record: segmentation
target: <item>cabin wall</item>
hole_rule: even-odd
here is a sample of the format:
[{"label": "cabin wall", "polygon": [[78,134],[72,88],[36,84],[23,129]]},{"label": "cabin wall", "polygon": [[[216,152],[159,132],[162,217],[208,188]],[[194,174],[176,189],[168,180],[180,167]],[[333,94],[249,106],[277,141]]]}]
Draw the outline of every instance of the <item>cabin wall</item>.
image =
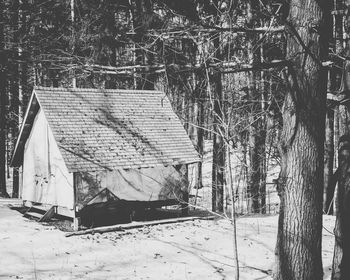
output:
[{"label": "cabin wall", "polygon": [[86,205],[92,198],[102,190],[106,188],[110,190],[115,195],[120,199],[132,201],[155,201],[181,198],[183,189],[187,188],[186,181],[180,170],[172,166],[137,169],[128,169],[106,172],[83,172],[75,174],[79,176],[77,187],[77,205],[79,209]]},{"label": "cabin wall", "polygon": [[23,168],[23,186],[22,199],[28,201],[65,207],[72,210],[74,206],[73,174],[69,173],[65,163],[44,114],[40,109],[34,121],[30,136],[26,143],[24,151]]}]

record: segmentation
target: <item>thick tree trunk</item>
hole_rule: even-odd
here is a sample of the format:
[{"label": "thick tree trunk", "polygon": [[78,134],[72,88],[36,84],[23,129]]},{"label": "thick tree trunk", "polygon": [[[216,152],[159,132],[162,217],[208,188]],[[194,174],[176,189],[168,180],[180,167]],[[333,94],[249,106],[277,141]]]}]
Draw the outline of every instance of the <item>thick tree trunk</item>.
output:
[{"label": "thick tree trunk", "polygon": [[258,213],[260,212],[265,213],[266,195],[266,124],[266,119],[263,115],[265,110],[264,105],[264,89],[259,90],[255,82],[261,80],[260,74],[256,73],[251,76],[251,81],[250,100],[252,103],[250,114],[249,143],[249,173],[248,192],[250,200],[250,212],[254,213]]},{"label": "thick tree trunk", "polygon": [[350,279],[350,203],[350,135],[346,135],[341,137],[339,141],[339,149],[338,153],[339,157],[339,166],[338,195],[338,202],[336,206],[337,210],[337,218],[334,232],[335,236],[335,243],[332,272],[332,280],[343,280]]},{"label": "thick tree trunk", "polygon": [[[249,176],[247,188],[247,194],[249,199],[248,204],[248,213],[259,213],[260,208],[259,201],[260,166],[259,157],[259,144],[258,146],[259,130],[258,118],[259,110],[259,94],[257,86],[260,80],[259,72],[255,71],[246,74],[249,82],[248,88],[249,87],[248,101],[250,105],[249,117],[250,127],[249,125],[248,143],[249,159],[248,176]],[[257,50],[256,45],[258,38],[255,34],[248,36],[248,51],[249,63],[256,64],[260,62],[259,52]],[[254,1],[249,1],[247,4],[247,15],[249,23],[249,27],[254,28],[256,20],[253,15],[254,11],[258,9],[258,2]]]},{"label": "thick tree trunk", "polygon": [[[251,102],[249,117],[250,122],[249,137],[249,154],[250,158],[249,165],[249,176],[248,189],[250,212],[254,213],[265,212],[265,205],[266,201],[265,197],[266,189],[266,164],[265,151],[266,129],[265,118],[263,117],[264,103],[264,96],[263,73],[259,71],[254,71],[249,74],[249,102]],[[256,47],[260,39],[258,35],[254,34],[249,36],[249,60],[254,65],[263,62],[263,55],[262,46],[259,48]],[[253,28],[261,25],[262,24],[256,16],[257,13],[260,9],[260,5],[258,1],[249,1],[247,8],[248,12],[248,18],[249,22],[248,27]]]},{"label": "thick tree trunk", "polygon": [[335,184],[332,183],[333,179],[334,153],[334,112],[333,108],[328,108],[327,112],[326,125],[325,144],[324,167],[324,185],[323,208],[323,212],[329,214],[333,214],[332,203],[334,194],[334,190]]},{"label": "thick tree trunk", "polygon": [[255,117],[253,117],[254,122],[251,124],[249,132],[249,177],[248,192],[250,199],[250,212],[255,213],[265,213],[266,199],[266,122],[265,118],[261,116],[263,114],[260,97],[254,100],[259,106],[254,111]]},{"label": "thick tree trunk", "polygon": [[223,147],[224,145],[222,137],[213,132],[213,154],[212,177],[212,211],[221,212],[224,210],[223,206],[224,192],[224,152]]},{"label": "thick tree trunk", "polygon": [[[327,81],[327,73],[320,63],[326,58],[328,51],[328,35],[329,17],[325,13],[330,12],[329,7],[320,6],[320,2],[315,0],[291,0],[287,24],[290,31],[287,38],[287,57],[291,62],[288,75],[290,87],[286,95],[283,111],[283,129],[281,137],[281,172],[279,177],[278,188],[281,200],[276,251],[276,268],[274,279],[279,280],[318,280],[323,278],[321,251],[322,214],[323,174],[324,135]],[[317,30],[309,28],[311,22]],[[307,46],[307,50],[303,45]]]}]

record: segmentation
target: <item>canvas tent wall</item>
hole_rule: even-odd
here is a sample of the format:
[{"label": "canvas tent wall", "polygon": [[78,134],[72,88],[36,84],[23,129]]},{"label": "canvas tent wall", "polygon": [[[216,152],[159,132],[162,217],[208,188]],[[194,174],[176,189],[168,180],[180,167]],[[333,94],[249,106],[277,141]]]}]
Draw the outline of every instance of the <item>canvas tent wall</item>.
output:
[{"label": "canvas tent wall", "polygon": [[40,108],[34,121],[33,127],[24,148],[23,165],[23,182],[22,199],[28,201],[63,207],[73,210],[74,204],[73,175],[68,170],[43,112]]},{"label": "canvas tent wall", "polygon": [[76,206],[82,207],[93,194],[105,188],[110,189],[115,195],[128,200],[164,200],[174,198],[175,192],[166,192],[165,188],[169,181],[181,183],[182,178],[178,167],[199,161],[198,156],[180,121],[173,111],[167,97],[160,91],[138,91],[116,90],[48,88],[39,87],[34,89],[18,138],[11,162],[13,166],[23,167],[23,199],[46,204],[61,206],[74,212]]}]

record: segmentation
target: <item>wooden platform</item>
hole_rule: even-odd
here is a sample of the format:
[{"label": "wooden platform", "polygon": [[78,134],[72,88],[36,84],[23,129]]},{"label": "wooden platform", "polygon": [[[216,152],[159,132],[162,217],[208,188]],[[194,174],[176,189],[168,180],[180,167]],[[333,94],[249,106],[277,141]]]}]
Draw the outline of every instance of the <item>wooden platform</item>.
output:
[{"label": "wooden platform", "polygon": [[[29,207],[35,207],[33,208],[40,210],[36,212],[42,211],[45,212],[49,210],[52,206],[53,205],[39,204],[28,201],[25,201],[23,202],[24,206],[31,208]],[[56,214],[67,217],[72,218],[76,217],[75,216],[74,210],[63,207],[58,206],[56,210]]]},{"label": "wooden platform", "polygon": [[23,214],[23,216],[29,218],[37,220],[39,222],[45,222],[49,221],[53,218],[56,213],[57,206],[53,206],[49,209],[47,211],[38,209],[34,206],[30,208],[29,207],[28,211]]},{"label": "wooden platform", "polygon": [[44,216],[44,214],[36,212],[30,211],[27,212],[22,215],[27,218],[34,219],[38,221]]}]

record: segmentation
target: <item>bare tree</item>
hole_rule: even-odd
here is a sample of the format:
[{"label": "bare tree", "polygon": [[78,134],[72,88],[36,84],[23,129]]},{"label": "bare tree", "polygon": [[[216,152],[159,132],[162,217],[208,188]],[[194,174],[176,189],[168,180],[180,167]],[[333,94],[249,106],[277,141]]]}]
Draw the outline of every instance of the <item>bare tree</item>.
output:
[{"label": "bare tree", "polygon": [[[10,92],[11,96],[10,109],[10,118],[9,122],[11,137],[11,146],[13,150],[14,148],[16,139],[19,129],[19,63],[12,63],[11,68],[11,72],[12,78],[10,84]],[[19,17],[19,0],[12,0],[10,11],[11,11],[11,17],[12,37],[12,41],[14,48],[12,55],[14,61],[18,61],[19,51],[18,47],[19,45],[18,37]],[[19,173],[17,168],[13,168],[12,174],[13,176],[13,186],[12,197],[18,198],[19,192]]]},{"label": "bare tree", "polygon": [[5,44],[4,24],[5,18],[4,13],[5,9],[3,0],[0,4],[0,197],[8,197],[6,186],[6,133],[7,135],[6,126],[6,107],[7,97],[6,93],[7,69],[7,53],[5,49]]},{"label": "bare tree", "polygon": [[[223,97],[222,78],[220,72],[215,72],[213,75],[213,84],[214,106],[213,110],[214,118],[213,151],[212,178],[212,210],[215,211],[223,212],[224,206],[224,185],[225,151],[225,147],[224,140],[222,136],[224,134],[220,131],[221,129],[221,123],[223,122],[225,109],[224,108]],[[221,35],[217,34],[213,41],[215,52],[215,57],[218,61],[222,61],[222,55],[220,47],[220,36]]]}]

